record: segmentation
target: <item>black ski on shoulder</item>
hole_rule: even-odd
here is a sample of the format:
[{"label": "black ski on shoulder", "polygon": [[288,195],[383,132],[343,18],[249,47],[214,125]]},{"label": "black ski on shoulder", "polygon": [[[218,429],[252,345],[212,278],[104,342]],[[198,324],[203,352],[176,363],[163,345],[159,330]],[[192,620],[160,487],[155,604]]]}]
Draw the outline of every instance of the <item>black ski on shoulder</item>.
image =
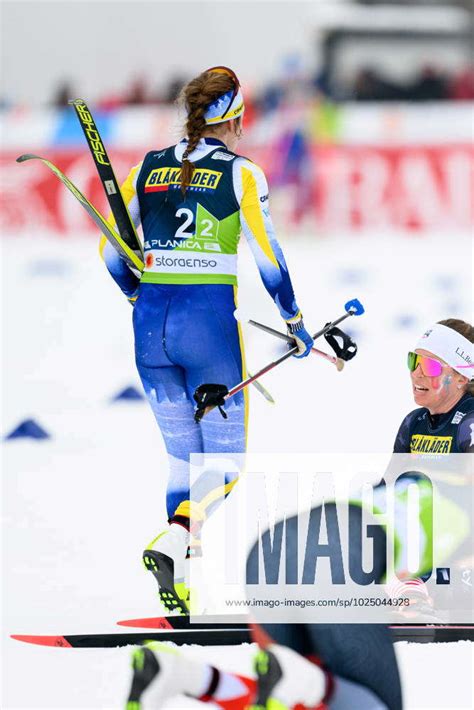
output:
[{"label": "black ski on shoulder", "polygon": [[124,200],[107,152],[92,115],[86,103],[81,99],[76,99],[69,102],[74,108],[89,147],[114,218],[116,222],[118,231],[124,242],[143,260],[143,248]]}]

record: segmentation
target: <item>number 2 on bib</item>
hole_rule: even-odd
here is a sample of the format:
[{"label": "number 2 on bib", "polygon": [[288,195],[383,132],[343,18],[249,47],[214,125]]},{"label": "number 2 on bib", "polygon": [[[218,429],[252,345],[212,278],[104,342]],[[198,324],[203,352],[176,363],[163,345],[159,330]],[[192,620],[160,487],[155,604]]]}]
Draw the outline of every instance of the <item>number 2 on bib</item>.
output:
[{"label": "number 2 on bib", "polygon": [[186,229],[193,223],[194,219],[194,215],[191,209],[187,208],[181,208],[177,210],[177,211],[175,216],[179,219],[184,216],[185,220],[180,226],[175,233],[175,237],[178,238],[188,239],[194,236],[194,232],[186,232]]},{"label": "number 2 on bib", "polygon": [[[197,208],[196,219],[192,210],[188,208],[179,208],[175,215],[179,220],[184,218],[184,222],[179,226],[175,234],[176,238],[188,239],[194,237],[197,239],[202,239],[216,241],[219,227],[219,221],[198,203]],[[195,232],[187,231],[195,220],[196,226]]]}]

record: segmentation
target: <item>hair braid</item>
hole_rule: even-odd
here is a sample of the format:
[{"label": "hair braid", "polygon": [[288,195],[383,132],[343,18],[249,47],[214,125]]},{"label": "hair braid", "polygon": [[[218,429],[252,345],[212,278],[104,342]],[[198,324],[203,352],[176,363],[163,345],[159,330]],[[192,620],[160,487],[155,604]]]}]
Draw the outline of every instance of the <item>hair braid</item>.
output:
[{"label": "hair braid", "polygon": [[206,130],[207,126],[204,116],[209,106],[219,97],[233,88],[234,82],[230,76],[211,72],[204,72],[188,83],[182,90],[177,102],[185,107],[187,114],[187,118],[184,131],[187,137],[188,143],[182,158],[181,181],[181,190],[184,196],[187,188],[191,183],[195,167],[188,157],[195,149]]},{"label": "hair braid", "polygon": [[183,155],[182,161],[181,180],[181,190],[184,195],[188,186],[191,182],[195,167],[188,157],[196,148],[206,128],[206,124],[204,116],[207,107],[201,104],[188,114],[185,128],[188,141],[188,143]]}]

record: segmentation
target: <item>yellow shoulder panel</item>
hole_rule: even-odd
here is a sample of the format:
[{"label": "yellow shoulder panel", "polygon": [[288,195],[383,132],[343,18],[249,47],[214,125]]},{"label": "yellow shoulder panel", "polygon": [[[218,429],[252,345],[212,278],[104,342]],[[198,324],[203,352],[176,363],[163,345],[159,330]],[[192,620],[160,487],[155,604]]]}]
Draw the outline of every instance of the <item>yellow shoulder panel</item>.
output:
[{"label": "yellow shoulder panel", "polygon": [[105,236],[101,236],[99,244],[99,252],[100,256],[104,261],[104,250],[107,243],[107,240]]},{"label": "yellow shoulder panel", "polygon": [[255,176],[249,168],[242,167],[242,181],[243,191],[241,205],[241,209],[248,226],[262,250],[273,265],[279,268],[278,262],[275,256],[265,227],[260,200],[258,194],[257,184]]}]

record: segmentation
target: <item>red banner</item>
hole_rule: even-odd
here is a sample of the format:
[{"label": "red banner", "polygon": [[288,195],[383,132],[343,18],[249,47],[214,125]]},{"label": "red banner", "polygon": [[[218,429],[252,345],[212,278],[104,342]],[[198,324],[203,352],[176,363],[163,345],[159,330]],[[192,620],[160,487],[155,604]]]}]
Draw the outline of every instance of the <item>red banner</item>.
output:
[{"label": "red banner", "polygon": [[320,226],[329,229],[392,229],[430,231],[469,230],[473,225],[474,185],[474,149],[468,145],[451,146],[387,148],[371,147],[337,147],[315,148],[314,153],[312,182],[315,212]]},{"label": "red banner", "polygon": [[[469,230],[473,226],[474,184],[474,150],[472,146],[458,144],[449,146],[372,147],[368,146],[313,146],[309,153],[302,152],[291,162],[274,149],[247,146],[247,152],[267,172],[275,201],[283,189],[288,194],[289,208],[284,213],[289,227],[303,219],[312,218],[316,228],[333,233],[352,231],[397,229],[422,232]],[[58,235],[81,233],[96,233],[96,228],[88,216],[59,180],[41,162],[32,160],[22,164],[15,163],[16,155],[5,153],[0,158],[2,167],[1,228],[4,234],[51,232]],[[90,156],[83,150],[49,151],[47,157],[63,171],[104,215],[108,212],[105,196]],[[131,151],[111,151],[111,159],[119,181],[123,180],[131,167],[143,158],[143,150]]]},{"label": "red banner", "polygon": [[[4,234],[24,233],[33,231],[48,232],[64,236],[76,233],[84,233],[97,234],[97,228],[85,211],[64,185],[41,161],[32,160],[19,164],[15,162],[16,155],[3,154],[0,160],[2,171],[1,216],[0,226]],[[46,157],[65,173],[69,178],[105,217],[109,212],[106,197],[90,155],[82,149],[69,151],[48,151]],[[129,171],[130,167],[138,163],[143,157],[143,150],[122,152],[111,151],[110,156],[118,179],[123,182]]]}]

